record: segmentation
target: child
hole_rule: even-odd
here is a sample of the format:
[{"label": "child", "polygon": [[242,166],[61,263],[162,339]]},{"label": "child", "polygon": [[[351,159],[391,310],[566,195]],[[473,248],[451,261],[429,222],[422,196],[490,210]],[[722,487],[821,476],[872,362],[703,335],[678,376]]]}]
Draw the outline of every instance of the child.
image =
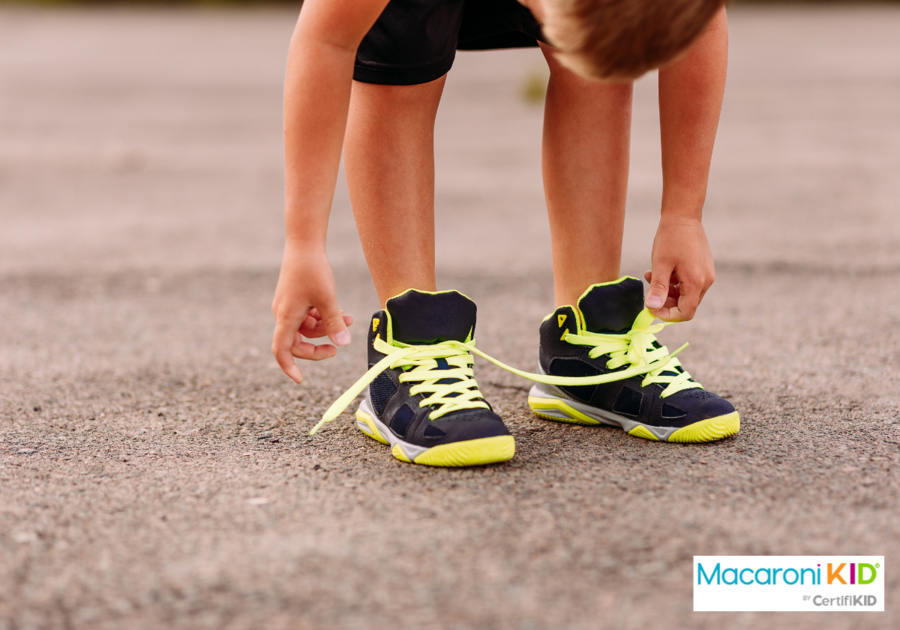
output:
[{"label": "child", "polygon": [[[292,358],[324,360],[349,343],[350,317],[339,311],[324,242],[342,148],[353,209],[367,261],[382,305],[368,329],[370,371],[329,410],[322,422],[335,418],[364,388],[367,394],[357,413],[357,425],[370,437],[390,445],[396,458],[425,465],[464,466],[504,461],[515,455],[514,439],[480,393],[472,369],[474,348],[475,304],[457,291],[435,292],[433,222],[433,126],[441,92],[456,50],[540,45],[550,67],[544,126],[543,175],[551,229],[556,309],[540,326],[540,375],[525,375],[538,382],[528,395],[531,408],[545,419],[586,424],[614,424],[643,439],[686,442],[715,440],[739,431],[739,416],[728,402],[702,389],[653,336],[663,325],[652,325],[655,316],[670,322],[690,320],[714,277],[713,262],[701,220],[712,150],[723,96],[727,53],[727,26],[722,0],[526,0],[527,8],[509,0],[305,0],[289,52],[285,100],[287,241],[273,309],[277,320],[272,349],[283,370],[299,384],[303,375]],[[640,280],[619,277],[629,154],[632,79],[658,66],[664,186],[660,222],[653,248],[647,300]],[[314,345],[303,340],[327,335],[335,345]]]}]

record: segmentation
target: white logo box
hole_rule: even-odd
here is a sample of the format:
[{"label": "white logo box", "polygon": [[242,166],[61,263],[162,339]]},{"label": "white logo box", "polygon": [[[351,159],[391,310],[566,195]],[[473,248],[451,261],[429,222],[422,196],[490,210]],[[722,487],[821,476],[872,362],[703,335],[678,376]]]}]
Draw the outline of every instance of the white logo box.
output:
[{"label": "white logo box", "polygon": [[884,612],[885,556],[695,556],[693,566],[693,591],[694,611],[723,611],[727,612],[762,611],[879,612]]}]

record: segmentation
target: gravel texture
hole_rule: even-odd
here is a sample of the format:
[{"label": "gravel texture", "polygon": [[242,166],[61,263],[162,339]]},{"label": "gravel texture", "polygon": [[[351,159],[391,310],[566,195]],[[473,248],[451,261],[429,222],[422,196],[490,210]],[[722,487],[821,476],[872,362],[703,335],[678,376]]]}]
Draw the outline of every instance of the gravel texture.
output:
[{"label": "gravel texture", "polygon": [[[364,371],[361,325],[353,345],[333,360],[304,367],[308,381],[299,388],[281,374],[268,351],[281,238],[280,83],[294,16],[282,10],[0,10],[0,542],[0,630],[51,628],[511,628],[896,628],[900,572],[887,571],[887,612],[866,614],[692,613],[691,556],[721,554],[878,554],[894,559],[900,551],[900,314],[900,151],[900,10],[893,8],[738,8],[731,12],[732,68],[706,214],[719,276],[694,322],[668,328],[661,338],[670,348],[691,341],[681,360],[702,383],[733,401],[744,420],[738,437],[707,445],[665,445],[631,438],[618,431],[541,422],[526,407],[527,384],[479,360],[479,382],[518,440],[518,454],[509,464],[459,471],[403,465],[355,429],[348,413],[310,439],[306,433],[329,404]],[[534,51],[461,54],[450,76],[437,128],[438,254],[442,288],[460,288],[479,303],[479,347],[524,369],[536,363],[537,326],[552,306],[549,246],[539,176],[540,110],[519,94],[542,67]],[[648,265],[661,185],[653,77],[636,87],[632,187],[623,271],[638,276]],[[343,187],[337,194],[329,243],[343,308],[365,323],[376,305]]]}]

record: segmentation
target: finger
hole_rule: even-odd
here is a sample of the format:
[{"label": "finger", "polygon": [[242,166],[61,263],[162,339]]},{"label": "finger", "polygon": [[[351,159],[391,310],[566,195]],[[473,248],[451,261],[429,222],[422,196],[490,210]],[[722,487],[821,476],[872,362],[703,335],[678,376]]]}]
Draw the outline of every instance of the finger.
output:
[{"label": "finger", "polygon": [[303,375],[301,370],[294,362],[291,350],[293,339],[295,326],[290,321],[284,320],[279,320],[276,325],[275,331],[273,336],[272,351],[279,365],[286,375],[299,384],[303,382]]},{"label": "finger", "polygon": [[715,278],[713,277],[704,283],[700,292],[700,297],[699,299],[701,303],[707,292],[711,287],[714,282]]},{"label": "finger", "polygon": [[[326,336],[326,331],[317,310],[314,317],[312,311],[298,331],[303,337],[312,338],[318,338]],[[346,326],[351,326],[354,320],[351,316],[342,312],[343,319]]]},{"label": "finger", "polygon": [[678,305],[678,309],[683,319],[679,321],[687,321],[693,319],[700,302],[700,285],[695,285],[692,283],[685,287],[682,283]]},{"label": "finger", "polygon": [[321,323],[327,335],[336,346],[343,347],[349,345],[350,341],[350,335],[342,313],[333,301],[318,309],[321,315]]},{"label": "finger", "polygon": [[682,292],[677,305],[669,308],[663,309],[655,313],[658,318],[664,321],[671,322],[681,322],[691,320],[695,315],[699,301],[699,296],[700,292],[698,287],[686,286],[682,285]]},{"label": "finger", "polygon": [[680,313],[678,310],[678,306],[680,295],[680,286],[676,281],[677,279],[674,273],[671,277],[668,292],[665,303],[660,309],[653,311],[653,314],[658,318],[664,321],[680,321]]},{"label": "finger", "polygon": [[680,285],[673,280],[670,283],[668,291],[667,300],[673,299],[677,302],[680,295]]},{"label": "finger", "polygon": [[[680,294],[678,285],[673,282],[669,286],[668,293],[664,304],[662,308],[670,309],[676,307],[677,307]],[[658,314],[657,310],[654,314]]]},{"label": "finger", "polygon": [[[308,314],[312,317],[317,320],[321,320],[322,317],[318,308],[312,307]],[[341,310],[341,313],[344,319],[345,324],[349,326],[352,324],[354,320],[352,316],[348,314]]]},{"label": "finger", "polygon": [[665,307],[668,297],[669,299],[670,283],[673,268],[670,264],[655,263],[649,281],[649,288],[645,304],[650,311],[657,315],[658,310]]},{"label": "finger", "polygon": [[313,336],[317,328],[321,329],[320,322],[310,314],[304,320],[302,324],[298,327],[298,332],[304,336],[309,337]]},{"label": "finger", "polygon": [[296,343],[291,347],[291,352],[294,357],[305,360],[318,361],[336,356],[337,348],[329,344],[316,345],[308,342],[302,342]]},{"label": "finger", "polygon": [[[647,305],[649,310],[651,310],[657,317],[662,318],[668,313],[668,309],[677,306],[677,295],[672,295],[678,290],[674,284],[670,284],[668,291],[668,295],[663,306],[658,309],[649,309],[649,305]],[[650,284],[652,280],[652,271],[649,270],[644,272],[643,276],[647,283]],[[651,297],[648,292],[647,298]]]},{"label": "finger", "polygon": [[[327,344],[321,346],[317,346],[306,341],[305,338],[311,335],[302,334],[299,330],[295,335],[291,347],[292,354],[298,358],[306,358],[306,355],[302,356],[295,351],[297,348],[305,348],[309,346],[313,348],[318,347],[326,347],[333,348],[335,347]],[[320,334],[313,335],[316,337],[325,337],[324,329]],[[330,357],[318,355],[320,357],[312,360],[319,360],[322,358],[328,358]],[[311,353],[312,349],[307,351]],[[333,354],[328,356],[334,356]]]}]

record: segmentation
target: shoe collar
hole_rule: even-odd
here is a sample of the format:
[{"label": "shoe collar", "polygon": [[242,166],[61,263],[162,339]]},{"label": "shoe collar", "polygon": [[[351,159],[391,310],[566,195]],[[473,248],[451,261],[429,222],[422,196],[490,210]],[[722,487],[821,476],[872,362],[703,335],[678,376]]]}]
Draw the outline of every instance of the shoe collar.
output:
[{"label": "shoe collar", "polygon": [[383,311],[386,321],[381,323],[380,318],[373,319],[373,332],[379,335],[378,326],[384,326],[385,342],[395,346],[395,341],[410,345],[428,345],[450,340],[467,342],[473,339],[477,310],[475,303],[465,295],[455,290],[434,292],[410,289],[387,300]]},{"label": "shoe collar", "polygon": [[623,334],[631,330],[644,309],[643,283],[635,277],[624,276],[614,281],[591,285],[581,296],[573,309],[577,314],[580,330],[605,334]]}]

